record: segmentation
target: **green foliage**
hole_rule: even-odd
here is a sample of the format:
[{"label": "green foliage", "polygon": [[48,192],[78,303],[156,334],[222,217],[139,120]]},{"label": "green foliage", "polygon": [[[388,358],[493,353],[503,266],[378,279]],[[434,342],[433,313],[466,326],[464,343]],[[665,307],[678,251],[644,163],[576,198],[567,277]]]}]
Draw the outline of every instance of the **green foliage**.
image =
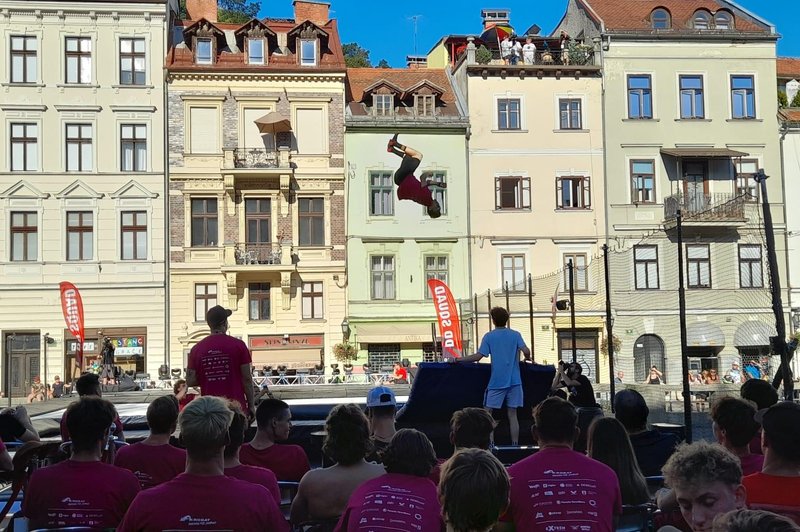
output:
[{"label": "green foliage", "polygon": [[796,108],[800,108],[800,90],[794,97],[791,103],[790,102],[790,107]]},{"label": "green foliage", "polygon": [[356,360],[358,353],[358,349],[355,345],[348,342],[343,342],[335,345],[333,349],[335,359],[340,362],[347,362],[351,361]]},{"label": "green foliage", "polygon": [[780,90],[778,90],[778,107],[780,108],[784,108],[788,106],[788,99],[787,95],[784,91]]},{"label": "green foliage", "polygon": [[492,54],[485,45],[481,45],[476,51],[476,63],[484,65],[489,64],[492,59]]},{"label": "green foliage", "polygon": [[593,49],[591,46],[581,44],[571,39],[567,47],[567,52],[570,64],[577,65],[583,65],[588,63]]},{"label": "green foliage", "polygon": [[347,43],[343,45],[343,49],[346,66],[350,68],[367,67],[372,67],[369,57],[369,51],[361,47],[358,43],[353,42],[351,43]]},{"label": "green foliage", "polygon": [[240,0],[219,0],[218,9],[218,21],[225,23],[243,24],[254,18],[257,18],[260,7],[260,2],[256,1]]},{"label": "green foliage", "polygon": [[381,59],[377,66],[377,68],[391,68],[387,60],[383,59]]}]

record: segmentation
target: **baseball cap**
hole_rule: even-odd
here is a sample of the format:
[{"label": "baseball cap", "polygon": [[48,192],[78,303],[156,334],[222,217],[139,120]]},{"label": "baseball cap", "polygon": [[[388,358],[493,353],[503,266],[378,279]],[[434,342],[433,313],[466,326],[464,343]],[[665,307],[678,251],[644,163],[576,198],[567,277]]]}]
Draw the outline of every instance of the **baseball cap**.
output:
[{"label": "baseball cap", "polygon": [[226,309],[218,305],[211,308],[207,311],[206,317],[206,321],[209,326],[216,326],[220,325],[226,321],[229,316],[231,316],[232,312],[230,309]]},{"label": "baseball cap", "polygon": [[789,401],[782,401],[766,409],[759,410],[755,416],[755,420],[762,425],[763,429],[767,436],[772,439],[778,437],[792,447],[796,448],[800,448],[800,404]]},{"label": "baseball cap", "polygon": [[368,408],[385,406],[396,406],[396,400],[394,392],[390,388],[383,386],[378,386],[371,389],[367,394],[366,405]]}]

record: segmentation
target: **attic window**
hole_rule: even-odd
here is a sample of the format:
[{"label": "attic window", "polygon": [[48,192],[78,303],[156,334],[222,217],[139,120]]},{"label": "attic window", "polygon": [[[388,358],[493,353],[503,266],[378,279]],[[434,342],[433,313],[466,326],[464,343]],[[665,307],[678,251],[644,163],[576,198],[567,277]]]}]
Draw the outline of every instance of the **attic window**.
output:
[{"label": "attic window", "polygon": [[212,60],[213,44],[211,38],[196,38],[196,46],[195,59],[197,64],[212,64]]},{"label": "attic window", "polygon": [[671,18],[669,13],[666,9],[658,8],[652,11],[651,17],[652,27],[654,29],[670,29],[671,25]]},{"label": "attic window", "polygon": [[415,105],[415,111],[417,116],[426,117],[434,116],[435,110],[435,95],[419,94],[414,95]]},{"label": "attic window", "polygon": [[701,30],[708,30],[710,27],[710,14],[705,11],[697,11],[693,17],[693,25],[694,29]]},{"label": "attic window", "polygon": [[729,30],[733,29],[732,16],[731,14],[725,11],[720,11],[715,14],[714,19],[715,25],[715,29],[720,30]]},{"label": "attic window", "polygon": [[263,65],[265,63],[264,44],[264,39],[258,38],[250,38],[247,40],[248,56],[248,63],[251,64]]},{"label": "attic window", "polygon": [[317,62],[317,39],[299,39],[300,61],[300,66],[316,66]]},{"label": "attic window", "polygon": [[373,111],[376,116],[393,116],[394,112],[394,94],[373,94]]}]

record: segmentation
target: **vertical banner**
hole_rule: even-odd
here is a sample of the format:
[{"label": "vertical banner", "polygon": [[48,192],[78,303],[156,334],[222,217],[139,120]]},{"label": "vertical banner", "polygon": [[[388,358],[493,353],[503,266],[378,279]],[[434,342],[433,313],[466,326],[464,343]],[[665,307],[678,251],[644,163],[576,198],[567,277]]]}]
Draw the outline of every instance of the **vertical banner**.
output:
[{"label": "vertical banner", "polygon": [[79,291],[72,283],[66,282],[61,282],[60,287],[62,310],[67,328],[78,340],[76,348],[76,362],[80,371],[83,370],[84,322],[84,318],[82,300]]},{"label": "vertical banner", "polygon": [[443,353],[447,356],[458,357],[462,357],[462,343],[461,330],[458,312],[458,308],[449,288],[444,282],[436,279],[429,279],[427,282],[430,290],[433,296],[433,301],[436,309],[442,343]]}]

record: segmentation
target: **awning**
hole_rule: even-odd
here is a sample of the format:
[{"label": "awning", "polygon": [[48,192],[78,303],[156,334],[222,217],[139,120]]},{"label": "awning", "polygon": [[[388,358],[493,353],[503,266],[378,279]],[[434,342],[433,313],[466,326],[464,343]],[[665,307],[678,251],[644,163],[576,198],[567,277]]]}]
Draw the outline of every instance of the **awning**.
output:
[{"label": "awning", "polygon": [[776,335],[776,331],[775,327],[760,321],[751,320],[743,322],[736,330],[734,336],[734,347],[755,347],[770,346],[769,338]]},{"label": "awning", "polygon": [[360,343],[421,343],[432,342],[431,325],[434,321],[427,322],[391,322],[351,323],[354,329],[355,335],[355,339]]},{"label": "awning", "polygon": [[687,325],[687,347],[711,347],[718,351],[722,349],[725,345],[725,336],[721,329],[714,323],[707,321],[698,321]]},{"label": "awning", "polygon": [[745,157],[750,154],[743,152],[726,148],[662,148],[659,152],[663,155],[667,155],[675,157],[688,158],[724,158]]},{"label": "awning", "polygon": [[320,363],[320,353],[318,349],[284,349],[279,350],[252,350],[252,366],[259,369],[263,366],[272,366],[276,369],[278,365],[285,365],[289,368],[311,368]]}]

